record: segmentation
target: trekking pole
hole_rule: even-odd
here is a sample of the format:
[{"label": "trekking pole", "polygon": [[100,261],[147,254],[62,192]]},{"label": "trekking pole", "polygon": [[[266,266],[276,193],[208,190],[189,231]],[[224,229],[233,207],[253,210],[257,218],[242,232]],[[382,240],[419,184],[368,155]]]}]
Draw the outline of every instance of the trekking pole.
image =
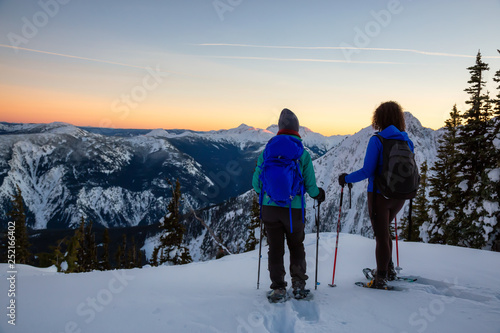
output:
[{"label": "trekking pole", "polygon": [[397,271],[398,275],[402,269],[399,265],[399,259],[398,242],[398,238],[397,221],[397,217],[395,217],[395,230],[396,244],[397,262],[397,267],[394,269]]},{"label": "trekking pole", "polygon": [[260,235],[259,248],[259,252],[258,269],[257,287],[257,289],[259,289],[260,277],[260,270],[261,258],[262,240],[263,236],[262,223],[262,219],[260,219]]},{"label": "trekking pole", "polygon": [[320,202],[318,202],[318,209],[316,219],[317,238],[316,247],[316,259],[315,278],[315,290],[317,290],[318,282],[318,259],[319,241],[319,228],[320,222],[319,224],[320,208]]},{"label": "trekking pole", "polygon": [[353,208],[352,207],[352,201],[351,190],[353,185],[351,184],[353,183],[348,183],[349,193],[349,209]]},{"label": "trekking pole", "polygon": [[412,213],[413,199],[410,199],[409,207],[408,224],[408,241],[411,241],[412,237]]},{"label": "trekking pole", "polygon": [[341,193],[339,209],[339,214],[337,226],[337,232],[336,243],[334,260],[333,273],[332,279],[332,283],[328,285],[331,287],[336,287],[336,285],[334,283],[335,274],[336,266],[337,255],[339,236],[340,226],[341,208],[342,210],[343,196],[344,186],[342,186]]}]

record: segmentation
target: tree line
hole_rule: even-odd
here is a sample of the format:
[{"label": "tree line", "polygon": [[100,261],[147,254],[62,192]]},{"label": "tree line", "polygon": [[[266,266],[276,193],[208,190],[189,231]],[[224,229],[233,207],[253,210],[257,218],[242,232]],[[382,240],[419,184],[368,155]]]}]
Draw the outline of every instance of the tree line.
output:
[{"label": "tree line", "polygon": [[[180,265],[192,262],[189,250],[183,243],[186,230],[181,223],[181,216],[179,211],[181,198],[180,184],[178,180],[175,185],[171,184],[173,189],[173,196],[168,205],[166,214],[160,224],[159,230],[160,234],[159,243],[154,249],[152,257],[148,262],[145,257],[145,252],[137,246],[134,236],[128,239],[126,234],[122,235],[121,242],[116,246],[116,251],[111,255],[110,250],[110,240],[109,229],[105,228],[103,233],[102,240],[98,245],[96,241],[96,233],[93,227],[93,222],[82,217],[78,228],[75,229],[73,235],[59,240],[49,248],[53,250],[49,253],[31,253],[23,198],[21,190],[18,185],[11,199],[11,207],[7,215],[10,221],[15,222],[15,243],[16,263],[34,265],[36,260],[41,267],[55,266],[59,272],[70,273],[88,272],[96,270],[127,269],[141,267],[145,264],[156,266],[164,264]],[[2,247],[7,250],[7,233],[2,241]],[[6,263],[7,251],[5,251],[5,258],[0,258]]]},{"label": "tree line", "polygon": [[496,86],[496,95],[492,97],[490,92],[486,90],[488,66],[482,59],[479,51],[474,65],[467,68],[470,74],[469,85],[464,91],[469,95],[465,110],[458,110],[456,103],[452,108],[443,130],[443,134],[440,140],[436,162],[430,168],[425,161],[421,170],[421,185],[417,196],[414,200],[412,226],[406,221],[403,236],[407,239],[475,248],[500,251],[500,99],[500,69],[492,76]]}]

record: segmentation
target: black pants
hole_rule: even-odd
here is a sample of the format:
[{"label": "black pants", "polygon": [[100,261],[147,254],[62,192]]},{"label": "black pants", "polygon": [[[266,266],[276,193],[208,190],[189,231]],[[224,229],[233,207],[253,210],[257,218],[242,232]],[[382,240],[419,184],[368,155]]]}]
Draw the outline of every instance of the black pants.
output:
[{"label": "black pants", "polygon": [[292,209],[292,221],[293,233],[290,232],[290,212],[288,208],[269,206],[262,206],[262,217],[266,232],[269,246],[268,257],[268,267],[270,274],[270,278],[272,282],[271,289],[286,288],[287,284],[285,280],[284,256],[285,252],[284,243],[286,238],[287,243],[290,254],[290,273],[292,280],[292,285],[297,286],[304,287],[307,279],[306,270],[305,250],[303,242],[305,237],[304,226],[301,209]]},{"label": "black pants", "polygon": [[[375,203],[373,200],[373,193],[368,192],[368,207],[372,225],[376,241],[376,252],[377,272],[380,272],[383,276],[388,270],[389,264],[392,259],[392,243],[390,231],[390,224],[397,214],[403,207],[405,200],[399,199],[389,199],[377,193],[375,197]],[[373,205],[374,203],[374,214],[372,214]]]}]

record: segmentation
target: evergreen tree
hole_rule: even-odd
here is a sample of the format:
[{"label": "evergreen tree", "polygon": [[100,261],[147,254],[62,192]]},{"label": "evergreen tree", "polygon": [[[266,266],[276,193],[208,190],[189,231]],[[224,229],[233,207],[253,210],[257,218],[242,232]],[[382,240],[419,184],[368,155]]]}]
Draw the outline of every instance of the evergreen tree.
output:
[{"label": "evergreen tree", "polygon": [[143,260],[145,256],[145,251],[143,250],[139,250],[138,253],[135,264],[135,267],[143,267]]},{"label": "evergreen tree", "polygon": [[255,230],[260,227],[260,209],[256,193],[254,194],[252,200],[252,204],[250,220],[249,224],[247,227],[249,230],[249,235],[245,245],[245,251],[243,252],[248,252],[254,250],[259,242],[256,238],[255,234]]},{"label": "evergreen tree", "polygon": [[127,256],[126,268],[132,268],[136,267],[136,264],[138,255],[136,246],[135,242],[135,238],[136,237],[132,236],[131,243],[128,249]]},{"label": "evergreen tree", "polygon": [[58,242],[57,246],[54,247],[54,249],[52,258],[53,258],[52,264],[56,266],[58,272],[62,272],[62,269],[61,265],[64,260],[64,255],[62,252],[62,246],[65,241],[66,241],[66,237]]},{"label": "evergreen tree", "polygon": [[76,251],[76,261],[78,269],[76,272],[85,272],[85,259],[86,261],[85,255],[86,251],[85,246],[85,220],[83,216],[82,215],[80,222],[79,228],[75,231],[73,238],[77,238],[75,240],[71,240],[71,241],[79,243]]},{"label": "evergreen tree", "polygon": [[437,159],[432,168],[431,167],[432,175],[428,181],[430,189],[431,205],[431,218],[428,223],[423,224],[428,234],[428,242],[435,243],[448,244],[448,236],[453,239],[450,243],[457,244],[460,236],[458,226],[454,226],[449,220],[455,216],[455,212],[464,209],[463,202],[460,197],[460,192],[458,186],[458,160],[457,141],[458,131],[461,124],[461,116],[458,111],[456,105],[454,105],[449,119],[445,121],[444,133],[441,139],[438,141],[439,145]]},{"label": "evergreen tree", "polygon": [[122,259],[124,251],[121,246],[120,244],[117,248],[115,255],[115,264],[116,262],[115,268],[118,269],[122,269]]},{"label": "evergreen tree", "polygon": [[62,271],[66,273],[71,273],[80,272],[83,270],[80,266],[82,261],[79,257],[81,256],[81,240],[83,236],[82,233],[82,228],[77,228],[79,229],[75,229],[75,232],[72,238],[69,239],[66,243],[67,247],[66,252],[64,256],[64,262],[66,262],[66,268],[62,267]]},{"label": "evergreen tree", "polygon": [[84,241],[84,245],[82,247],[84,250],[84,254],[83,271],[88,272],[97,269],[98,264],[97,255],[97,246],[95,240],[95,234],[93,231],[93,222],[89,221],[85,229]]},{"label": "evergreen tree", "polygon": [[[494,104],[493,109],[493,116],[495,117],[492,121],[493,130],[490,137],[493,147],[493,154],[491,157],[491,161],[493,161],[492,169],[490,172],[491,188],[489,189],[492,193],[491,195],[493,203],[500,207],[500,69],[496,71],[493,80],[499,85],[495,88],[497,89],[497,94],[495,98],[492,102]],[[492,224],[495,224],[489,235],[489,246],[494,250],[500,252],[500,209],[497,208],[492,217]],[[496,51],[500,53],[500,49]]]},{"label": "evergreen tree", "polygon": [[470,98],[466,103],[471,107],[462,115],[464,125],[458,133],[457,147],[459,151],[458,158],[460,169],[458,181],[460,192],[461,206],[465,209],[457,211],[453,219],[457,229],[453,231],[462,235],[456,245],[481,248],[486,244],[485,227],[488,227],[488,213],[484,208],[484,203],[489,197],[487,188],[491,185],[486,174],[492,162],[489,158],[493,149],[491,140],[488,139],[491,132],[491,122],[492,112],[488,94],[484,92],[484,72],[489,70],[488,64],[482,62],[480,52],[478,52],[475,65],[468,68],[472,78],[468,81],[470,87],[464,90],[469,94]]},{"label": "evergreen tree", "polygon": [[16,186],[16,191],[12,197],[11,202],[12,208],[7,214],[9,221],[15,223],[15,252],[16,256],[15,259],[16,263],[23,264],[32,264],[32,256],[29,249],[30,248],[30,244],[28,239],[28,235],[26,221],[26,217],[21,189],[17,184]]},{"label": "evergreen tree", "polygon": [[180,182],[177,180],[172,192],[173,196],[168,205],[166,214],[160,226],[162,233],[160,240],[159,251],[161,255],[159,259],[159,264],[163,264],[167,262],[177,265],[192,262],[192,259],[187,248],[182,245],[184,234],[186,231],[185,227],[180,222],[180,207],[181,193]]},{"label": "evergreen tree", "polygon": [[150,265],[154,267],[157,266],[158,266],[159,262],[159,258],[158,258],[160,247],[155,247],[152,254],[150,261]]},{"label": "evergreen tree", "polygon": [[[495,75],[493,79],[497,84],[499,84],[497,87],[497,93],[496,97],[493,102],[494,102],[495,106],[494,107],[494,115],[495,117],[499,117],[500,115],[500,69],[495,73]],[[498,125],[496,128],[498,134]],[[497,118],[497,126],[499,122]],[[500,54],[500,50],[496,50],[499,52]]]},{"label": "evergreen tree", "polygon": [[122,236],[122,240],[121,251],[122,249],[121,255],[119,259],[119,267],[123,269],[130,268],[128,267],[127,258],[127,253],[128,255],[127,248],[128,250],[127,243],[127,237],[125,233],[123,233]]},{"label": "evergreen tree", "polygon": [[110,243],[109,232],[108,228],[105,228],[103,235],[103,251],[100,263],[100,269],[103,270],[110,270],[111,268],[110,262],[109,259],[109,247]]}]

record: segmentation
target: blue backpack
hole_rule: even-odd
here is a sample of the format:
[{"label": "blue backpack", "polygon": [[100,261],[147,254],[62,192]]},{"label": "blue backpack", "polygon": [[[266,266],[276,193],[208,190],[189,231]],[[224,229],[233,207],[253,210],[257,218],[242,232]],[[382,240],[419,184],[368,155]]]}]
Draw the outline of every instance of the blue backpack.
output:
[{"label": "blue backpack", "polygon": [[262,188],[259,199],[259,203],[262,211],[262,206],[265,192],[268,196],[270,201],[281,207],[289,207],[290,211],[290,231],[293,233],[291,211],[291,203],[296,195],[301,195],[302,199],[302,213],[304,222],[304,182],[300,166],[300,159],[304,151],[303,143],[297,138],[287,135],[277,135],[268,142],[264,151],[262,164],[260,165],[261,171],[259,179],[262,184]]}]

